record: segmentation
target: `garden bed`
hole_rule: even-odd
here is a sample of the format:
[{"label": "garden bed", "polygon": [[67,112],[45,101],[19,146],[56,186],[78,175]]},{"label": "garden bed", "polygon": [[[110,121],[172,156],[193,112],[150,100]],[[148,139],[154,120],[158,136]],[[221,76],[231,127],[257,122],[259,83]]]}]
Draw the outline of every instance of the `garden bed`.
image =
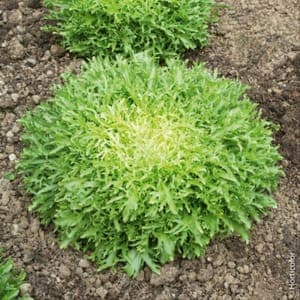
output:
[{"label": "garden bed", "polygon": [[110,271],[97,272],[97,267],[84,259],[82,254],[72,249],[60,250],[52,228],[40,226],[38,219],[27,210],[31,198],[24,192],[20,177],[10,181],[2,176],[12,171],[21,151],[20,128],[16,121],[27,111],[51,96],[51,85],[60,82],[60,74],[67,70],[78,72],[81,60],[74,58],[57,45],[53,36],[40,30],[44,10],[38,0],[15,1],[9,0],[0,2],[0,152],[0,247],[5,247],[7,255],[11,255],[17,266],[24,268],[27,273],[28,291],[34,299],[220,299],[289,299],[296,299],[295,293],[289,289],[290,271],[290,255],[295,254],[299,215],[298,201],[299,193],[299,103],[299,95],[300,41],[296,29],[299,22],[295,0],[249,1],[224,0],[230,7],[223,12],[218,25],[213,28],[209,46],[204,49],[186,53],[185,57],[192,62],[198,60],[206,62],[208,67],[229,78],[237,78],[252,87],[248,93],[251,99],[259,104],[264,116],[282,127],[276,136],[283,158],[282,164],[286,172],[276,196],[278,207],[253,228],[248,246],[237,237],[214,241],[201,259],[195,260],[178,259],[162,267],[161,276],[153,274],[146,267],[136,279],[131,279],[121,271],[114,273]]}]

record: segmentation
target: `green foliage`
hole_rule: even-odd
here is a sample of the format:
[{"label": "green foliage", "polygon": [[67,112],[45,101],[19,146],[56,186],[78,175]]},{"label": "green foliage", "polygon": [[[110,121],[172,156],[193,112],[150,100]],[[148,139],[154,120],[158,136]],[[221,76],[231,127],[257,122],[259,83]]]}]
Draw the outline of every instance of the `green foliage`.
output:
[{"label": "green foliage", "polygon": [[3,300],[9,300],[16,299],[25,300],[29,300],[32,298],[28,297],[20,297],[19,294],[19,290],[21,285],[22,285],[25,278],[25,272],[22,271],[18,273],[13,268],[13,261],[10,259],[5,260],[1,259],[2,255],[2,251],[0,248],[0,299]]},{"label": "green foliage", "polygon": [[186,49],[192,49],[207,44],[208,25],[216,19],[216,5],[215,0],[125,0],[121,1],[109,0],[44,0],[45,5],[49,8],[48,19],[54,20],[56,24],[45,28],[55,32],[63,37],[63,45],[69,50],[82,56],[109,56],[118,53],[129,55],[133,53],[150,49],[152,54],[156,56],[168,57]]},{"label": "green foliage", "polygon": [[272,124],[262,119],[256,110],[256,106],[244,96],[245,87],[239,83],[221,78],[207,72],[201,64],[188,69],[184,63],[177,60],[169,60],[166,67],[159,67],[147,55],[139,54],[131,62],[118,57],[116,61],[96,59],[85,65],[81,76],[65,75],[66,85],[57,88],[52,101],[42,104],[33,112],[29,112],[21,121],[25,129],[22,139],[26,146],[18,169],[24,176],[26,188],[34,197],[31,208],[38,213],[44,223],[54,222],[64,248],[70,244],[91,252],[91,258],[98,262],[101,269],[114,266],[119,262],[124,263],[126,272],[135,276],[145,263],[154,271],[158,271],[157,264],[173,260],[175,253],[188,258],[201,256],[212,238],[218,234],[238,234],[247,241],[252,220],[259,220],[260,215],[276,205],[269,193],[276,188],[281,171],[276,165],[281,156],[272,144]]},{"label": "green foliage", "polygon": [[6,174],[5,172],[3,176],[4,178],[5,179],[11,181],[13,181],[16,177],[16,175],[12,172],[6,172]]}]

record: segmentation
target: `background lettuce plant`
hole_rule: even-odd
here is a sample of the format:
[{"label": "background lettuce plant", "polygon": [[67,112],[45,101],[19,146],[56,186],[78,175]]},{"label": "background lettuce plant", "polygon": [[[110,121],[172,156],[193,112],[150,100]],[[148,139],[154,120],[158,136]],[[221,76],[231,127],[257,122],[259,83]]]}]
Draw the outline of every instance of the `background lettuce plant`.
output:
[{"label": "background lettuce plant", "polygon": [[277,186],[281,171],[276,165],[280,157],[276,147],[272,145],[272,130],[274,126],[260,117],[255,105],[244,96],[245,87],[240,83],[220,78],[207,72],[201,64],[189,70],[184,63],[177,60],[169,60],[166,67],[158,67],[148,55],[140,54],[130,61],[119,58],[114,62],[97,58],[86,64],[80,76],[67,75],[65,85],[57,88],[52,101],[42,104],[32,112],[28,112],[21,122],[25,129],[22,140],[26,144],[18,170],[24,175],[25,187],[33,196],[32,209],[38,213],[44,223],[53,222],[60,235],[62,247],[72,245],[91,252],[91,258],[98,262],[101,269],[114,266],[119,262],[124,263],[124,270],[131,275],[135,275],[145,263],[154,271],[158,271],[157,262],[164,263],[173,259],[175,254],[190,258],[200,256],[214,235],[238,234],[247,241],[252,220],[259,220],[260,215],[276,205],[269,193]]},{"label": "background lettuce plant", "polygon": [[14,268],[13,265],[13,261],[10,259],[5,259],[5,261],[2,257],[2,249],[0,249],[0,299],[3,300],[11,300],[15,299],[24,300],[32,300],[32,298],[30,297],[21,297],[19,294],[19,290],[24,281],[24,280],[26,276],[24,271],[17,272]]},{"label": "background lettuce plant", "polygon": [[129,55],[135,52],[151,49],[152,54],[164,57],[176,54],[184,49],[193,49],[198,46],[207,44],[208,24],[215,20],[216,13],[212,11],[215,6],[215,0],[125,0],[121,1],[109,0],[45,0],[45,4],[49,9],[48,19],[55,21],[55,25],[46,28],[55,32],[63,37],[62,43],[69,50],[82,56],[100,55],[105,56],[120,53]]}]

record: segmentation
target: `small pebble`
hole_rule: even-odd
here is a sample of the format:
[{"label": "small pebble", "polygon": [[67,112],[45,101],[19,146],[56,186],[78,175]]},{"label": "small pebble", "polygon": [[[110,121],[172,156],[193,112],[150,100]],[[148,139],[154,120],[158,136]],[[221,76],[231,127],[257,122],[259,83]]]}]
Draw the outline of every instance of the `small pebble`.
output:
[{"label": "small pebble", "polygon": [[65,51],[65,49],[58,45],[52,45],[50,49],[51,54],[55,57],[60,57],[64,55]]},{"label": "small pebble", "polygon": [[255,247],[255,248],[258,253],[263,253],[264,247],[265,246],[261,243],[259,244]]},{"label": "small pebble", "polygon": [[17,158],[15,154],[13,153],[9,155],[9,160],[11,161],[15,161]]},{"label": "small pebble", "polygon": [[71,272],[68,267],[64,266],[66,265],[61,265],[59,268],[59,270],[60,274],[64,277],[69,277],[71,274]]},{"label": "small pebble", "polygon": [[39,103],[41,99],[40,96],[36,95],[34,95],[33,94],[32,99],[35,104],[38,104]]},{"label": "small pebble", "polygon": [[20,287],[20,292],[21,296],[26,296],[28,297],[32,289],[31,284],[29,283],[23,283]]},{"label": "small pebble", "polygon": [[105,299],[106,296],[108,292],[104,287],[100,287],[96,289],[96,293],[100,298],[101,299]]},{"label": "small pebble", "polygon": [[85,259],[80,259],[79,263],[79,267],[84,268],[89,268],[90,267],[90,263]]}]

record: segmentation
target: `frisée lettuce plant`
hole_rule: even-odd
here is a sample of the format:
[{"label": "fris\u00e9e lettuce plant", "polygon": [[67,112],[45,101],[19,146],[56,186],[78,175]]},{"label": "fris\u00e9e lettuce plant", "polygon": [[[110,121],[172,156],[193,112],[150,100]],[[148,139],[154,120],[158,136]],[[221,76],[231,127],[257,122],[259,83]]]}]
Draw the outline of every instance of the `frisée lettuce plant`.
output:
[{"label": "fris\u00e9e lettuce plant", "polygon": [[12,299],[21,300],[34,300],[30,297],[20,296],[20,291],[19,291],[21,286],[24,282],[26,275],[24,271],[17,272],[14,268],[13,262],[10,258],[8,259],[4,259],[2,258],[2,254],[3,250],[1,248],[0,251],[0,299],[3,300],[14,300]]},{"label": "fris\u00e9e lettuce plant", "polygon": [[238,82],[220,78],[206,71],[201,64],[188,69],[185,63],[174,59],[168,60],[166,66],[160,68],[147,54],[138,54],[131,61],[118,57],[116,61],[97,58],[84,65],[81,76],[65,75],[65,85],[57,87],[52,100],[27,113],[21,122],[24,128],[22,139],[25,145],[18,169],[23,174],[27,191],[33,195],[32,209],[37,212],[44,224],[53,222],[60,236],[62,248],[71,245],[90,253],[90,257],[99,264],[100,269],[113,267],[122,262],[126,273],[135,276],[145,263],[155,272],[159,271],[158,264],[173,260],[175,255],[190,258],[201,256],[213,236],[237,234],[247,241],[251,223],[276,204],[270,193],[276,188],[281,171],[277,166],[280,156],[272,141],[273,125],[262,119],[254,103],[250,102],[244,94],[246,88]]},{"label": "fris\u00e9e lettuce plant", "polygon": [[165,58],[173,55],[185,49],[193,49],[198,46],[202,46],[207,43],[208,25],[216,20],[216,5],[215,0],[125,0],[121,1],[109,0],[45,0],[44,4],[50,10],[47,18],[55,22],[45,28],[62,36],[62,43],[67,49],[81,56],[100,56],[114,55],[118,53],[129,55],[133,53],[150,49],[153,55]]}]

